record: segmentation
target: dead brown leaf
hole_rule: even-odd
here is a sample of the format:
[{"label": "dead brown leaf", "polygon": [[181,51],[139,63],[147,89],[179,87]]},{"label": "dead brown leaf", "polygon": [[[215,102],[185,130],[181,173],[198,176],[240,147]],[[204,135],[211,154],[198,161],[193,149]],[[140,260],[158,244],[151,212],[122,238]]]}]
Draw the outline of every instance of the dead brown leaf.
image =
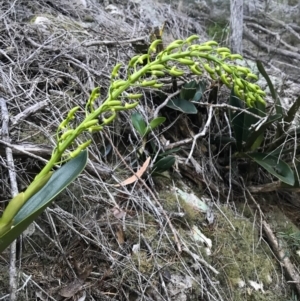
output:
[{"label": "dead brown leaf", "polygon": [[126,212],[120,208],[116,206],[112,209],[112,211],[114,216],[118,219],[122,219],[126,216]]},{"label": "dead brown leaf", "polygon": [[117,240],[120,245],[124,244],[125,240],[125,237],[123,229],[121,225],[117,225],[116,228],[117,228],[116,231]]},{"label": "dead brown leaf", "polygon": [[64,287],[58,292],[60,296],[64,297],[69,298],[73,297],[77,292],[81,290],[84,283],[84,281],[80,279],[76,279],[70,283],[66,286]]},{"label": "dead brown leaf", "polygon": [[125,180],[119,184],[114,185],[115,187],[124,186],[131,184],[137,181],[143,175],[147,168],[150,162],[151,158],[149,157],[148,157],[141,168],[132,176],[129,178]]}]

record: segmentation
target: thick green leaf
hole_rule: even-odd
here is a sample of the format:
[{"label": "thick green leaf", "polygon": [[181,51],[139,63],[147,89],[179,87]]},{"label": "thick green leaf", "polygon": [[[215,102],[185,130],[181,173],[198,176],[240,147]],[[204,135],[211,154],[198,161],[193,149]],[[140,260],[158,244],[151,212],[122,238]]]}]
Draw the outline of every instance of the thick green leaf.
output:
[{"label": "thick green leaf", "polygon": [[287,115],[284,119],[285,129],[286,132],[289,129],[291,124],[295,118],[296,114],[300,107],[300,96],[299,96],[290,108],[287,113]]},{"label": "thick green leaf", "polygon": [[[256,149],[260,146],[260,143],[257,143],[257,142],[259,138],[261,143],[262,142],[264,137],[264,133],[267,128],[271,125],[278,120],[282,118],[282,115],[278,114],[274,114],[276,115],[269,116],[268,120],[261,126],[259,128],[257,131],[251,131],[251,134],[250,132],[246,141],[245,148],[247,150],[251,149],[252,151]],[[255,143],[255,148],[254,146]]]},{"label": "thick green leaf", "polygon": [[289,185],[288,185],[285,183],[281,183],[281,187],[284,188],[300,188],[300,184],[299,180],[300,174],[300,164],[297,164],[295,170],[294,169],[294,174],[295,182],[293,186]]},{"label": "thick green leaf", "polygon": [[174,98],[176,99],[171,99],[167,104],[166,106],[175,110],[177,110],[187,114],[197,114],[197,109],[193,103],[184,99],[178,98]]},{"label": "thick green leaf", "polygon": [[180,98],[186,100],[192,100],[196,92],[197,81],[191,81],[191,82],[185,83],[182,87],[180,93]]},{"label": "thick green leaf", "polygon": [[56,196],[62,191],[81,173],[85,166],[87,162],[88,155],[87,150],[81,152],[78,156],[71,160],[55,171],[50,179],[45,186],[27,201],[17,214],[14,219],[13,226],[10,230],[0,237],[0,253],[8,247],[17,237],[21,235],[24,230],[47,208],[51,203]]},{"label": "thick green leaf", "polygon": [[144,136],[146,132],[147,126],[141,114],[139,113],[135,113],[131,115],[131,119],[134,127],[139,133],[142,137]]},{"label": "thick green leaf", "polygon": [[248,156],[274,176],[276,177],[283,182],[289,185],[294,185],[295,181],[294,173],[290,167],[290,166],[280,159],[278,159],[278,157],[267,154],[261,153],[251,153],[253,154],[248,154]]},{"label": "thick green leaf", "polygon": [[177,152],[181,150],[181,148],[175,148],[168,150],[159,154],[158,157],[158,158],[167,156],[167,155]]},{"label": "thick green leaf", "polygon": [[168,156],[161,159],[153,165],[153,171],[157,173],[161,173],[169,169],[174,165],[175,161],[175,157],[171,156]]},{"label": "thick green leaf", "polygon": [[[248,114],[245,113],[244,122],[243,129],[244,127],[243,134],[243,140],[244,142],[247,141],[249,135],[251,131],[251,127],[259,121],[259,118],[256,117],[252,115]],[[250,108],[245,109],[249,112],[259,116],[257,108],[253,107],[251,108]]]},{"label": "thick green leaf", "polygon": [[284,112],[283,107],[276,91],[275,90],[273,85],[270,79],[263,66],[262,62],[258,60],[257,63],[257,67],[259,71],[263,76],[266,80],[269,88],[276,107],[276,113],[279,114],[284,115]]},{"label": "thick green leaf", "polygon": [[[280,114],[280,115],[284,116],[285,112],[284,111],[283,106],[277,93],[275,90],[273,85],[270,79],[263,66],[262,61],[261,63],[258,59],[257,64],[258,70],[259,70],[266,80],[270,90],[272,98],[273,98],[276,110],[276,114]],[[279,122],[277,125],[276,134],[276,138],[279,138],[284,132],[281,124]]]},{"label": "thick green leaf", "polygon": [[202,81],[198,83],[196,88],[196,92],[192,100],[192,101],[199,102],[201,99],[205,90],[206,90],[206,82],[204,81]]},{"label": "thick green leaf", "polygon": [[[237,150],[240,151],[242,150],[243,139],[244,123],[245,114],[241,111],[235,111],[231,109],[229,111],[229,115],[231,123],[233,128],[236,141]],[[231,94],[229,100],[229,105],[230,105],[237,108],[244,109],[244,103],[234,94],[234,90],[232,88]]]},{"label": "thick green leaf", "polygon": [[158,117],[154,119],[149,123],[149,124],[146,129],[145,134],[146,135],[152,130],[154,129],[160,125],[164,122],[165,122],[166,118],[164,117]]}]

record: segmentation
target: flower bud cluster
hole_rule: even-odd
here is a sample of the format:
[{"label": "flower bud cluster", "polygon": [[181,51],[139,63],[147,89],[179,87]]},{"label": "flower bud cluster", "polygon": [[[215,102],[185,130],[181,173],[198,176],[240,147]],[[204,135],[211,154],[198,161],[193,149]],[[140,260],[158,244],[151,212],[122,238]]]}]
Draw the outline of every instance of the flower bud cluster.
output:
[{"label": "flower bud cluster", "polygon": [[[117,64],[113,69],[111,75],[111,82],[107,99],[97,108],[94,108],[96,99],[100,97],[100,89],[97,88],[93,90],[87,102],[85,110],[86,116],[80,125],[73,130],[69,123],[74,119],[76,112],[81,108],[78,106],[70,110],[65,120],[62,121],[58,128],[57,136],[58,146],[53,154],[54,158],[52,163],[56,163],[56,159],[61,157],[62,154],[83,131],[87,131],[92,132],[101,130],[115,119],[118,111],[129,110],[134,108],[139,104],[138,100],[144,95],[139,93],[129,93],[127,90],[134,87],[141,88],[147,87],[160,89],[164,86],[158,79],[166,75],[174,77],[179,77],[185,75],[188,71],[200,77],[204,73],[208,74],[213,80],[219,80],[229,88],[233,88],[235,95],[244,100],[249,107],[251,107],[258,102],[265,104],[264,96],[266,95],[257,84],[253,83],[258,80],[257,75],[253,74],[248,68],[231,63],[233,61],[244,59],[240,54],[232,54],[229,48],[225,47],[218,47],[218,43],[214,41],[210,41],[200,44],[191,44],[200,38],[196,35],[193,35],[185,40],[177,40],[168,45],[162,52],[156,53],[157,46],[163,41],[159,40],[153,41],[149,48],[148,53],[134,56],[129,62],[127,71],[128,75],[126,78],[120,76],[120,69],[123,64]],[[90,144],[90,139],[76,148],[69,156],[74,157]],[[102,118],[102,122],[99,121],[99,116],[108,111],[108,117]],[[124,101],[126,98],[128,102]]]},{"label": "flower bud cluster", "polygon": [[[158,78],[167,75],[175,77],[183,76],[188,70],[194,74],[200,76],[204,73],[208,74],[212,80],[219,80],[230,89],[234,88],[235,95],[245,101],[250,108],[257,102],[265,104],[265,92],[257,85],[253,83],[258,80],[257,75],[252,73],[249,68],[244,67],[231,63],[234,61],[244,59],[240,54],[232,54],[229,48],[225,47],[218,47],[218,43],[214,41],[208,41],[203,44],[190,44],[199,38],[196,34],[184,40],[177,40],[168,45],[163,51],[157,54],[153,61],[153,53],[155,53],[157,45],[161,43],[161,40],[156,40],[151,44],[147,54],[133,56],[128,65],[129,76],[129,85],[134,85],[140,87],[146,87],[159,88],[163,86],[158,80]],[[128,81],[121,81],[114,84],[114,88],[124,86]],[[151,75],[141,81],[142,76]],[[133,73],[129,72],[133,69]]]}]

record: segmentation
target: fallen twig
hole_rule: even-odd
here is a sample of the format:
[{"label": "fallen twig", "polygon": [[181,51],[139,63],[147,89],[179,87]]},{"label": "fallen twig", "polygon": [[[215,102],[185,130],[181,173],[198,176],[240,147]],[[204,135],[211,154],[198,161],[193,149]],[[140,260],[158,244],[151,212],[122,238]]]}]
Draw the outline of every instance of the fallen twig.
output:
[{"label": "fallen twig", "polygon": [[[17,280],[16,259],[16,240],[10,245],[10,260],[9,273],[10,281],[9,279],[10,291],[10,300],[13,301],[17,300],[17,286],[18,278]],[[18,193],[18,188],[16,178],[16,173],[15,169],[13,156],[11,148],[5,147],[6,154],[8,170],[10,181],[11,190],[11,194],[14,198]],[[6,104],[6,99],[0,98],[1,107],[2,123],[2,134],[4,141],[10,142],[8,125],[9,123],[9,115],[8,110]]]}]

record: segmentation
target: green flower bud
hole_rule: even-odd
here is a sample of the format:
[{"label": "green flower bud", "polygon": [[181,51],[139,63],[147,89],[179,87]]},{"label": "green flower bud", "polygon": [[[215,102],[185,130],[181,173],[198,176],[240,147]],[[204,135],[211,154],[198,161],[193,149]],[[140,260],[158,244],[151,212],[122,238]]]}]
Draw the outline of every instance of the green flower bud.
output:
[{"label": "green flower bud", "polygon": [[204,64],[203,66],[206,71],[211,74],[214,74],[215,72],[215,70],[211,68],[209,64]]},{"label": "green flower bud", "polygon": [[227,53],[231,54],[231,50],[229,48],[225,47],[219,47],[221,48],[217,48],[216,50],[218,54],[223,53]]},{"label": "green flower bud", "polygon": [[132,100],[141,98],[142,96],[143,98],[143,94],[128,94],[125,96],[129,99],[133,99]]},{"label": "green flower bud", "polygon": [[92,141],[90,140],[89,140],[84,143],[78,146],[78,148],[74,151],[70,153],[70,157],[73,158],[74,158],[79,155],[81,151],[85,149],[90,145]]},{"label": "green flower bud", "polygon": [[195,64],[196,63],[192,60],[184,58],[178,58],[177,60],[178,62],[187,66],[190,66]]},{"label": "green flower bud", "polygon": [[148,81],[144,80],[140,85],[142,87],[146,87],[155,85],[157,82],[156,80],[152,80]]},{"label": "green flower bud", "polygon": [[60,124],[58,128],[58,130],[64,129],[69,122],[71,120],[66,119],[64,120],[60,123]]},{"label": "green flower bud", "polygon": [[259,95],[257,95],[257,101],[258,101],[264,105],[266,105],[266,103],[264,99]]},{"label": "green flower bud", "polygon": [[251,102],[255,102],[256,100],[256,99],[253,93],[252,92],[248,92],[247,95],[251,100]]},{"label": "green flower bud", "polygon": [[135,102],[133,103],[125,103],[125,109],[132,109],[136,107],[139,103],[140,102]]},{"label": "green flower bud", "polygon": [[156,52],[157,45],[162,44],[162,40],[160,39],[156,39],[158,40],[154,40],[151,44],[149,48],[149,52],[148,53]]},{"label": "green flower bud", "polygon": [[182,70],[176,69],[176,66],[174,66],[168,71],[170,75],[175,76],[180,76],[184,75],[184,72]]},{"label": "green flower bud", "polygon": [[68,130],[62,134],[60,138],[59,137],[59,141],[62,141],[66,139],[66,138],[74,133],[74,131],[75,130],[72,129]]},{"label": "green flower bud", "polygon": [[231,68],[226,64],[225,63],[220,66],[224,69],[225,73],[226,71],[228,74],[232,74],[233,72]]},{"label": "green flower bud", "polygon": [[248,73],[246,77],[248,79],[252,79],[256,81],[258,80],[258,76],[257,75],[252,73]]},{"label": "green flower bud", "polygon": [[195,65],[189,67],[192,72],[196,75],[202,75],[202,72],[197,64],[193,64]]},{"label": "green flower bud", "polygon": [[112,114],[111,116],[107,118],[103,118],[103,124],[105,125],[110,123],[115,119],[116,115],[116,113],[114,109],[111,110]]},{"label": "green flower bud", "polygon": [[211,79],[216,80],[217,80],[217,76],[213,73],[210,73],[210,75]]},{"label": "green flower bud", "polygon": [[200,46],[202,45],[198,46],[200,45],[196,46],[195,50],[202,51],[211,51],[212,49],[212,47],[208,45],[204,45]]},{"label": "green flower bud", "polygon": [[230,84],[226,74],[222,74],[220,77],[221,80],[229,89],[231,85]]},{"label": "green flower bud", "polygon": [[249,96],[248,98],[247,96],[246,101],[247,106],[251,108],[252,106],[253,108],[252,102],[253,102]]},{"label": "green flower bud", "polygon": [[166,74],[162,71],[154,70],[148,72],[155,76],[163,76]]},{"label": "green flower bud", "polygon": [[162,83],[157,83],[151,87],[159,89],[163,87],[165,85]]},{"label": "green flower bud", "polygon": [[141,64],[143,64],[145,59],[149,60],[149,54],[143,54],[145,55],[141,55],[138,59],[137,62]]},{"label": "green flower bud", "polygon": [[123,106],[115,106],[113,107],[114,111],[118,112],[119,111],[124,111],[125,109],[125,107]]},{"label": "green flower bud", "polygon": [[241,80],[240,78],[235,78],[234,81],[235,84],[238,85],[240,89],[244,89],[244,85]]},{"label": "green flower bud", "polygon": [[168,52],[171,52],[172,50],[177,48],[183,45],[184,43],[184,41],[182,40],[177,40],[173,42],[168,45],[165,50]]},{"label": "green flower bud", "polygon": [[262,96],[265,97],[266,95],[267,94],[263,91],[259,89],[256,91],[257,94]]},{"label": "green flower bud", "polygon": [[197,35],[193,35],[189,37],[184,41],[188,44],[189,44],[195,40],[199,39],[199,36]]},{"label": "green flower bud", "polygon": [[230,57],[231,60],[237,60],[238,59],[243,60],[243,56],[239,54],[231,54]]},{"label": "green flower bud", "polygon": [[215,71],[220,77],[222,73],[220,66],[218,66],[220,65],[216,66]]},{"label": "green flower bud", "polygon": [[258,89],[261,89],[259,87],[257,88],[258,87],[254,84],[248,82],[247,85],[248,89],[250,89],[254,92],[256,93]]},{"label": "green flower bud", "polygon": [[98,119],[93,119],[95,120],[88,121],[83,124],[84,129],[88,129],[89,127],[94,126],[98,124]]},{"label": "green flower bud", "polygon": [[220,54],[222,58],[222,60],[224,60],[231,56],[231,54],[226,52],[224,52],[220,53]]},{"label": "green flower bud", "polygon": [[111,79],[113,79],[117,77],[119,70],[122,65],[123,64],[119,63],[113,68],[113,70],[111,74]]},{"label": "green flower bud", "polygon": [[184,41],[182,40],[176,40],[172,42],[166,47],[168,48],[173,46],[176,45],[177,47],[183,45],[184,43]]},{"label": "green flower bud", "polygon": [[111,86],[113,89],[117,89],[127,83],[128,82],[123,80],[119,79],[121,80],[117,80],[113,82]]},{"label": "green flower bud", "polygon": [[76,113],[80,108],[79,106],[75,106],[77,107],[72,108],[69,112],[67,116],[67,119],[70,120],[74,119],[75,112]]},{"label": "green flower bud", "polygon": [[142,55],[137,55],[133,57],[132,57],[128,65],[129,67],[133,67],[140,57]]},{"label": "green flower bud", "polygon": [[107,101],[107,105],[110,107],[115,106],[122,105],[122,101],[118,100],[112,100],[108,102]]},{"label": "green flower bud", "polygon": [[165,68],[166,67],[162,64],[155,64],[157,65],[149,66],[150,71],[151,70],[164,70]]},{"label": "green flower bud", "polygon": [[89,140],[79,146],[80,149],[82,150],[86,149],[91,143],[92,141],[90,138]]},{"label": "green flower bud", "polygon": [[239,89],[239,86],[238,85],[234,85],[234,92],[236,96],[242,99],[243,97],[242,98],[242,93]]},{"label": "green flower bud", "polygon": [[88,130],[90,133],[97,132],[103,130],[103,126],[97,125],[98,126],[93,126],[88,129]]},{"label": "green flower bud", "polygon": [[251,73],[250,69],[245,67],[239,66],[235,66],[236,70],[241,72],[246,75],[249,73]]},{"label": "green flower bud", "polygon": [[203,44],[203,45],[212,46],[218,46],[218,43],[217,42],[212,40],[213,41],[208,41]]}]

